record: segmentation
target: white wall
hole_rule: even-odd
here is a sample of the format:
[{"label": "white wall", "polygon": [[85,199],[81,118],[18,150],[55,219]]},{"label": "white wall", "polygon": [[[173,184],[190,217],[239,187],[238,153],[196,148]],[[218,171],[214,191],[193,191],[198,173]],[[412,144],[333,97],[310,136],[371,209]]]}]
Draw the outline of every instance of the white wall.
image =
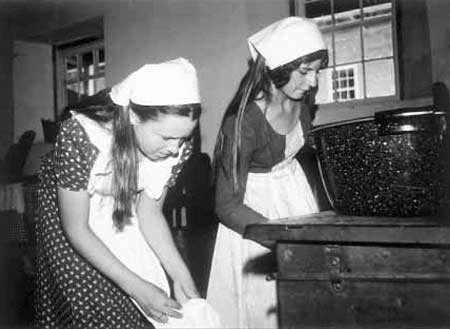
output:
[{"label": "white wall", "polygon": [[114,84],[145,63],[158,62],[181,56],[190,59],[198,71],[204,111],[201,119],[202,141],[202,150],[211,154],[222,115],[246,69],[248,54],[246,38],[259,29],[289,14],[288,0],[154,0],[140,1],[124,0],[108,7],[104,18],[105,26],[105,42],[107,61],[106,79],[108,86]]},{"label": "white wall", "polygon": [[[35,141],[43,140],[43,135],[40,118],[54,119],[54,97],[53,68],[51,46],[43,43],[29,43],[21,41],[14,42],[10,39],[22,40],[45,35],[55,30],[69,26],[74,23],[103,15],[103,0],[76,0],[72,1],[49,2],[33,1],[22,5],[20,12],[12,11],[8,14],[6,19],[0,14],[0,100],[3,106],[0,110],[2,117],[0,124],[0,158],[4,156],[9,145],[16,141],[23,132],[29,129],[35,130],[37,134]],[[110,2],[113,0],[104,0]]]},{"label": "white wall", "polygon": [[[246,60],[248,55],[245,37],[266,25],[289,14],[289,0],[118,0],[96,1],[79,0],[71,2],[61,2],[53,10],[50,18],[41,17],[41,11],[35,10],[38,19],[36,25],[32,19],[21,25],[21,34],[39,34],[71,23],[104,14],[107,63],[106,79],[109,86],[117,82],[129,73],[145,63],[161,61],[182,55],[190,59],[198,69],[205,111],[201,121],[203,140],[203,150],[211,154],[220,120],[226,107],[234,92],[240,79],[246,68]],[[433,81],[442,80],[450,87],[450,37],[448,16],[450,0],[427,0],[433,61]],[[8,94],[11,88],[8,70],[8,54],[13,52],[8,45],[8,39],[11,35],[10,26],[5,20],[0,20],[0,35],[3,35],[0,51],[0,65],[4,74],[0,75],[0,94],[2,102],[1,115],[4,120],[0,126],[0,139],[6,143],[11,130],[8,125],[14,126],[16,131],[24,130],[21,126],[13,124],[12,115],[9,111],[12,101]],[[356,109],[351,107],[338,111],[327,112],[326,116],[334,120],[341,120],[354,115]],[[371,113],[380,107],[412,106],[417,104],[378,104],[366,106]],[[40,96],[30,101],[40,103]],[[295,0],[300,5],[303,0]]]},{"label": "white wall", "polygon": [[52,50],[50,45],[16,41],[14,45],[13,73],[14,105],[14,141],[16,142],[22,133],[27,130],[34,130],[36,134],[35,142],[39,141],[43,141],[43,133],[40,120],[43,118],[50,119],[54,118],[53,70],[52,55]]}]

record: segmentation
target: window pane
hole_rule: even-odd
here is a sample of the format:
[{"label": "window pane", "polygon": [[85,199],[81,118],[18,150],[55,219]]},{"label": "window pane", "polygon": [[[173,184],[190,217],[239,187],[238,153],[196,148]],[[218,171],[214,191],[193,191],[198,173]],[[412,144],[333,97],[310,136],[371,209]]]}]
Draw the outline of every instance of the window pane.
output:
[{"label": "window pane", "polygon": [[74,84],[70,84],[66,85],[66,89],[71,91],[74,92],[78,93],[78,84],[76,83],[72,83]]},{"label": "window pane", "polygon": [[76,54],[72,56],[68,57],[65,58],[65,81],[68,82],[74,82],[78,81],[77,59],[77,58]]},{"label": "window pane", "polygon": [[352,65],[353,75],[353,76],[350,81],[353,81],[354,87],[352,90],[356,91],[355,92],[355,99],[362,99],[365,97],[364,94],[364,83],[363,74],[362,63],[357,63],[359,64]]},{"label": "window pane", "polygon": [[100,77],[100,78],[84,80],[79,83],[79,85],[73,85],[78,88],[80,95],[89,96],[93,95],[106,87],[105,79],[104,77]]},{"label": "window pane", "polygon": [[359,5],[359,0],[344,0],[342,1],[334,1],[335,10],[334,11],[334,18],[335,28],[339,30],[339,29],[343,29],[351,27],[361,22],[361,11]]},{"label": "window pane", "polygon": [[94,80],[92,79],[90,79],[87,84],[87,95],[89,95],[90,96],[95,94],[95,89]]},{"label": "window pane", "polygon": [[[331,15],[331,7],[330,0],[324,0],[310,1],[306,0],[305,3],[305,16],[308,18],[327,16]],[[325,20],[317,22],[319,26],[330,25]]]},{"label": "window pane", "polygon": [[103,48],[98,50],[98,55],[99,59],[98,66],[97,71],[98,69],[98,73],[100,73],[104,74],[105,70],[105,63],[106,65],[105,58],[105,52]]},{"label": "window pane", "polygon": [[73,104],[78,102],[79,101],[78,84],[79,83],[72,83],[74,84],[70,84],[66,85],[66,96],[67,104]]},{"label": "window pane", "polygon": [[323,32],[324,40],[328,50],[328,64],[329,66],[333,66],[334,64],[334,59],[332,41],[332,34],[330,33]]},{"label": "window pane", "polygon": [[[332,83],[337,84],[337,81],[332,79],[333,69],[328,67],[327,69],[321,70],[318,76],[318,91],[316,95],[316,103],[319,104],[328,103],[333,102],[333,90]],[[338,87],[336,84],[334,90]]]},{"label": "window pane", "polygon": [[360,6],[359,5],[359,0],[335,0],[334,3],[334,12],[335,14],[343,12],[347,12],[355,9],[359,10]]},{"label": "window pane", "polygon": [[81,81],[79,84],[79,94],[82,95],[86,94],[86,88],[87,90],[86,81]]},{"label": "window pane", "polygon": [[361,61],[362,57],[361,50],[361,44],[360,29],[358,25],[353,25],[335,31],[335,47],[336,51],[335,55],[336,60],[336,64],[343,64],[357,61]]},{"label": "window pane", "polygon": [[394,38],[392,24],[392,0],[304,0],[306,17],[313,18],[322,30],[329,54],[329,69],[323,70],[318,79],[319,83],[319,89],[316,98],[316,103],[327,103],[335,101],[347,101],[353,99],[360,99],[392,95],[396,94],[395,86],[394,49]]},{"label": "window pane", "polygon": [[333,80],[333,89],[337,89],[338,87],[338,81],[337,80]]},{"label": "window pane", "polygon": [[368,97],[377,97],[384,96],[395,95],[395,83],[394,64],[393,59],[387,59],[385,60],[379,60],[366,63],[366,88]]},{"label": "window pane", "polygon": [[102,48],[98,50],[99,54],[99,63],[105,63],[105,53],[104,48]]},{"label": "window pane", "polygon": [[82,54],[82,68],[81,68],[83,77],[84,76],[89,76],[94,74],[94,60],[93,53],[94,52],[90,51]]},{"label": "window pane", "polygon": [[364,8],[364,26],[363,30],[365,58],[369,59],[393,56],[392,35],[392,21],[391,4],[388,0],[388,3],[377,4],[365,7]]},{"label": "window pane", "polygon": [[105,52],[101,42],[90,45],[86,44],[82,49],[70,48],[58,49],[58,56],[64,64],[64,68],[62,74],[58,76],[58,84],[64,85],[64,89],[58,92],[58,108],[62,108],[67,105],[71,104],[75,104],[82,100],[83,98],[94,94],[98,91],[105,88],[105,81],[104,77],[105,67]]},{"label": "window pane", "polygon": [[390,3],[393,1],[389,0],[363,0],[363,7],[373,6],[385,3]]},{"label": "window pane", "polygon": [[101,90],[106,88],[106,82],[104,77],[99,78],[95,79],[94,79],[95,93],[96,93]]},{"label": "window pane", "polygon": [[335,89],[336,93],[336,97],[333,101],[344,101],[354,99],[360,99],[364,98],[364,94],[362,74],[362,63],[358,63],[346,66],[336,67],[336,75],[338,78],[334,81],[339,81],[339,83]]}]

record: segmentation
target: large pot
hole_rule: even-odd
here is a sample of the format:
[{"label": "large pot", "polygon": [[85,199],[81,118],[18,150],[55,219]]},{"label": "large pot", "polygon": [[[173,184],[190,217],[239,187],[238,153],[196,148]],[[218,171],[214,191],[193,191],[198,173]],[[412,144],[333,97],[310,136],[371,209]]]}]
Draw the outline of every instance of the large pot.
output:
[{"label": "large pot", "polygon": [[433,107],[400,109],[380,112],[371,117],[318,126],[312,130],[312,137],[319,156],[319,165],[323,182],[332,206],[340,213],[354,215],[401,216],[436,215],[444,206],[448,199],[448,181],[446,171],[446,158],[443,154],[446,142],[446,117],[444,112],[435,111]]}]

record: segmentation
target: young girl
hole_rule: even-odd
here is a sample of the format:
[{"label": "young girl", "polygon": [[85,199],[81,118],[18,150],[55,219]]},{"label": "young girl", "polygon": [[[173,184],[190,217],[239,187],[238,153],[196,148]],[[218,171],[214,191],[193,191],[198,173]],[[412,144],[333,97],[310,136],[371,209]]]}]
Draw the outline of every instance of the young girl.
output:
[{"label": "young girl", "polygon": [[304,143],[300,113],[301,102],[317,88],[317,72],[327,64],[327,50],[318,27],[312,21],[298,17],[289,17],[274,23],[252,36],[248,40],[253,61],[224,117],[216,146],[215,156],[216,170],[216,210],[220,220],[211,270],[207,299],[222,317],[223,326],[231,328],[277,328],[276,293],[275,282],[266,280],[267,273],[272,271],[270,250],[253,241],[243,239],[242,234],[247,224],[262,223],[279,218],[316,212],[317,205],[304,172],[294,157]]},{"label": "young girl", "polygon": [[[201,108],[195,69],[187,60],[181,58],[164,63],[145,65],[111,89],[107,104],[80,109],[61,125],[54,152],[44,160],[40,178],[37,224],[38,270],[36,300],[37,326],[44,328],[145,328],[158,327],[173,320],[181,321],[182,304],[190,304],[189,299],[196,300],[194,308],[208,308],[197,299],[198,293],[190,274],[175,246],[169,229],[161,210],[167,187],[172,185],[191,149],[190,136],[199,119]],[[165,270],[173,281],[173,300],[170,296],[169,286]]]}]

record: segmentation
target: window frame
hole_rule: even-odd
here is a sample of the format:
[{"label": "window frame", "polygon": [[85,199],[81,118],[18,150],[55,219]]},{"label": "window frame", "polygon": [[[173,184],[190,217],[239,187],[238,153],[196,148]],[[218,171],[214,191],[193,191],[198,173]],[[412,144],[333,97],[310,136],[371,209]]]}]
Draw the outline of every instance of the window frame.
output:
[{"label": "window frame", "polygon": [[[395,93],[394,95],[371,97],[367,97],[365,91],[363,91],[363,98],[344,101],[336,101],[332,96],[333,101],[326,103],[322,103],[318,104],[321,109],[335,109],[337,106],[341,108],[353,108],[366,105],[370,106],[379,103],[387,103],[391,104],[401,101],[400,71],[399,66],[400,66],[398,33],[397,28],[397,15],[398,7],[397,0],[391,0],[392,6],[391,28],[392,32],[392,44],[393,52],[392,56],[394,64],[394,76]],[[290,14],[294,16],[306,17],[305,0],[290,0]],[[362,56],[361,61],[350,62],[336,65],[334,59],[332,69],[330,76],[332,77],[335,70],[346,66],[359,64],[364,67],[364,63],[371,62],[375,59],[364,59]],[[331,93],[334,93],[333,85],[333,80],[331,77]],[[362,22],[357,24],[361,29],[364,23],[364,18]],[[333,26],[325,28],[325,30],[334,30]],[[363,0],[358,1],[361,9]],[[338,0],[329,0],[333,6],[334,1],[340,1]],[[374,60],[380,60],[385,59],[385,57],[381,57]],[[364,45],[362,42],[361,45],[362,51],[364,51]],[[360,38],[363,39],[363,36],[360,31]],[[362,73],[365,75],[364,68]],[[334,40],[334,32],[332,37]],[[366,83],[364,80],[364,86]]]},{"label": "window frame", "polygon": [[[56,99],[56,117],[58,117],[67,105],[65,72],[66,74],[65,58],[75,55],[81,54],[90,51],[94,51],[94,66],[98,66],[99,59],[98,56],[98,51],[93,50],[105,49],[104,44],[104,39],[99,39],[101,40],[89,41],[73,46],[56,46],[54,49],[56,71],[55,69]],[[88,81],[97,78],[105,77],[105,70],[101,73],[95,72],[86,79],[78,79],[77,82]],[[78,73],[78,77],[82,76],[80,70],[81,66],[79,56],[77,61]]]}]

